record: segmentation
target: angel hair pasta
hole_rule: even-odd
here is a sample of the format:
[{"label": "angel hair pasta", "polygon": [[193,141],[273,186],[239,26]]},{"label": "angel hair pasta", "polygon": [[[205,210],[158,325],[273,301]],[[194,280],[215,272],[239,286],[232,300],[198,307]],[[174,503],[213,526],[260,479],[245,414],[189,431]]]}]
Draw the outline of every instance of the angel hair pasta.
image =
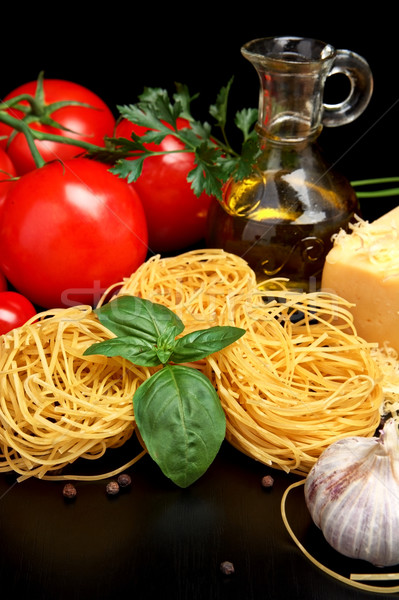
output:
[{"label": "angel hair pasta", "polygon": [[227,419],[227,438],[231,444],[253,458],[277,468],[305,475],[326,447],[338,439],[353,435],[373,436],[380,422],[380,410],[382,399],[381,374],[371,354],[371,346],[357,335],[345,301],[335,296],[316,292],[304,294],[273,290],[277,298],[265,304],[260,295],[256,303],[252,294],[248,302],[241,298],[235,305],[235,324],[246,329],[246,334],[232,346],[207,358],[208,373],[217,388]]},{"label": "angel hair pasta", "polygon": [[140,267],[137,272],[123,282],[118,293],[137,295],[168,306],[176,311],[190,330],[200,329],[211,325],[233,325],[246,329],[246,334],[232,345],[197,364],[215,385],[227,418],[227,440],[241,451],[261,462],[286,471],[307,473],[322,451],[335,440],[350,435],[373,435],[379,423],[382,398],[381,374],[371,354],[372,347],[357,335],[347,301],[336,296],[318,292],[306,293],[291,292],[286,289],[282,280],[271,280],[259,289],[253,272],[242,258],[217,249],[188,252],[172,258],[155,257]]},{"label": "angel hair pasta", "polygon": [[95,459],[101,457],[107,449],[121,446],[132,434],[135,428],[132,399],[137,386],[148,377],[147,369],[139,368],[121,359],[98,356],[82,357],[84,350],[93,343],[109,338],[110,332],[99,323],[88,305],[70,308],[50,310],[39,314],[24,325],[0,337],[0,472],[14,471],[20,475],[19,480],[34,476],[40,478],[56,477],[60,469],[80,458]]}]

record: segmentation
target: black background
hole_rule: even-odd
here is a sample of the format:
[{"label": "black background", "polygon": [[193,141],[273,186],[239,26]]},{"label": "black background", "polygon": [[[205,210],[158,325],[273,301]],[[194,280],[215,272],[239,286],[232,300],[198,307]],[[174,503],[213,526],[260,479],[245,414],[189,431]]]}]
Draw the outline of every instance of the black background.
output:
[{"label": "black background", "polygon": [[[220,454],[205,476],[188,490],[177,489],[167,482],[147,456],[133,470],[133,490],[114,502],[105,497],[104,483],[80,484],[77,502],[67,507],[62,499],[61,486],[35,480],[13,485],[7,477],[0,477],[0,572],[3,594],[46,599],[63,598],[109,599],[133,597],[142,600],[167,596],[175,600],[255,600],[288,598],[306,600],[366,599],[375,595],[356,591],[323,574],[299,552],[285,530],[280,517],[280,498],[292,478],[277,472],[274,490],[266,495],[260,486],[260,478],[270,470],[224,445]],[[101,96],[116,113],[116,105],[135,102],[145,86],[164,87],[172,91],[174,80],[188,85],[192,93],[201,93],[194,107],[204,119],[220,88],[234,75],[235,81],[231,96],[231,111],[258,104],[258,79],[253,68],[241,55],[240,46],[253,38],[278,35],[295,35],[315,37],[362,55],[369,63],[374,76],[374,93],[367,111],[352,124],[321,132],[320,143],[335,165],[352,180],[398,175],[397,151],[399,104],[396,15],[382,1],[370,11],[361,3],[271,3],[241,2],[232,7],[230,3],[145,3],[144,7],[133,2],[104,4],[84,2],[2,8],[0,95],[4,96],[17,85],[35,79],[42,69],[47,77],[68,79],[83,84]],[[302,497],[294,498],[293,523],[300,528],[322,561],[330,559],[330,552],[309,520]],[[233,578],[223,578],[218,569],[220,561],[233,560],[237,571]],[[397,199],[377,201],[376,208],[381,212]],[[348,564],[333,553],[332,568]]]},{"label": "black background", "polygon": [[[397,151],[399,100],[397,53],[397,20],[388,3],[380,2],[377,9],[369,11],[361,3],[348,1],[342,5],[326,3],[241,2],[232,7],[230,3],[207,2],[183,4],[163,2],[156,6],[152,3],[117,3],[98,6],[88,2],[70,2],[16,15],[13,8],[4,8],[1,42],[1,66],[0,95],[4,95],[23,82],[36,78],[41,69],[47,77],[70,79],[88,87],[100,95],[117,114],[116,105],[134,103],[145,86],[166,88],[173,92],[175,81],[187,84],[191,92],[201,94],[192,107],[197,117],[209,119],[208,108],[215,99],[218,91],[234,75],[234,84],[230,98],[231,114],[244,107],[257,107],[259,82],[254,67],[241,56],[240,48],[244,43],[258,37],[280,35],[293,35],[314,37],[330,43],[336,48],[349,49],[361,55],[368,61],[374,76],[374,92],[367,110],[353,123],[337,128],[324,129],[319,139],[321,145],[334,164],[351,180],[398,175]],[[7,13],[12,11],[7,27]]]}]

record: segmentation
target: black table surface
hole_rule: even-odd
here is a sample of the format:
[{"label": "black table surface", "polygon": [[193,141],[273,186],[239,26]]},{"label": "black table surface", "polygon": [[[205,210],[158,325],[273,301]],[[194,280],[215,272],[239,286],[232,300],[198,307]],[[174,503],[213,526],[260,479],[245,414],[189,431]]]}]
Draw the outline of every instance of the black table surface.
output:
[{"label": "black table surface", "polygon": [[[310,561],[295,543],[286,529],[281,512],[281,500],[288,486],[302,478],[264,465],[238,451],[225,441],[213,464],[199,480],[187,489],[178,488],[164,476],[149,456],[145,456],[127,471],[132,477],[132,487],[114,498],[106,494],[105,487],[108,480],[75,482],[78,497],[71,503],[64,500],[62,490],[64,483],[31,479],[18,483],[14,474],[0,474],[0,595],[5,598],[13,596],[46,600],[111,600],[130,597],[136,600],[149,600],[167,597],[173,600],[363,600],[386,595],[357,589],[332,577]],[[312,522],[304,501],[301,485],[288,494],[286,505],[287,516],[295,535],[316,560],[346,578],[352,573],[376,572],[369,564],[343,557],[328,546],[321,533]],[[79,461],[69,468],[70,473],[89,474],[108,472],[127,462],[142,449],[133,437],[122,449],[108,450],[104,458],[94,461]],[[396,205],[396,199],[385,201],[384,209],[374,205],[375,213],[367,209],[364,217],[373,220]],[[234,574],[225,576],[219,566],[225,560],[234,564]],[[267,490],[261,486],[263,475],[273,475],[274,486]],[[399,584],[393,581],[384,585]],[[399,593],[387,597],[399,597]]]},{"label": "black table surface", "polygon": [[[217,457],[206,473],[188,489],[178,488],[163,475],[147,454],[127,471],[133,480],[130,488],[114,497],[107,495],[105,488],[108,479],[97,481],[76,481],[77,495],[73,502],[66,502],[62,494],[63,482],[30,479],[17,483],[14,475],[4,473],[0,478],[0,577],[2,598],[14,597],[60,600],[133,598],[143,600],[167,597],[176,600],[250,600],[255,599],[348,600],[374,597],[374,593],[353,588],[319,569],[297,546],[286,529],[281,513],[281,499],[288,486],[301,477],[270,468],[245,455],[224,442]],[[289,493],[286,503],[286,514],[295,533],[314,557],[346,577],[351,572],[370,572],[368,564],[343,557],[327,545],[321,533],[312,523],[303,498],[303,487],[299,486]],[[105,472],[138,453],[137,441],[133,439],[121,449],[108,451],[104,458],[94,461],[80,461],[70,468],[70,472],[83,473]],[[226,576],[219,569],[224,560],[234,564],[234,573]],[[261,484],[263,475],[273,475],[274,486],[266,490]]]}]

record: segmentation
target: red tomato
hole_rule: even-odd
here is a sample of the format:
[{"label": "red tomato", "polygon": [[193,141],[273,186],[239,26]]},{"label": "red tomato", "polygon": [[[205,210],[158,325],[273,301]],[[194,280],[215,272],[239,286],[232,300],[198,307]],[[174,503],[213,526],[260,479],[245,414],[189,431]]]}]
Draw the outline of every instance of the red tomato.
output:
[{"label": "red tomato", "polygon": [[11,178],[16,176],[16,170],[10,158],[6,152],[0,147],[0,213],[5,200],[5,198],[8,192],[13,183],[9,181]]},{"label": "red tomato", "polygon": [[[51,117],[70,131],[64,130],[37,122],[31,122],[30,127],[37,130],[86,141],[99,146],[104,146],[104,136],[112,136],[114,129],[115,119],[111,111],[101,98],[86,88],[76,83],[55,79],[46,79],[43,83],[45,105],[67,100],[82,102],[90,105],[90,107],[74,106],[60,108],[52,113]],[[7,139],[1,140],[0,144],[3,149],[7,147],[7,151],[19,175],[36,168],[24,134],[18,132],[8,146]],[[66,160],[82,154],[82,149],[72,145],[49,141],[42,141],[36,140],[36,145],[41,155],[46,162],[56,159]],[[26,93],[34,96],[36,89],[37,81],[32,81],[18,87],[7,95],[2,101],[5,102],[19,94]],[[0,122],[0,137],[4,136],[8,137],[13,131],[9,126]],[[22,117],[23,113],[13,108],[8,111],[12,116]]]},{"label": "red tomato", "polygon": [[[155,156],[145,159],[142,173],[136,182],[131,184],[137,191],[142,201],[147,218],[149,241],[149,248],[154,252],[169,252],[183,249],[196,243],[205,237],[207,212],[212,198],[203,193],[198,198],[191,189],[191,185],[187,180],[187,176],[194,166],[194,154],[185,152],[166,155]],[[144,134],[145,128],[133,124],[127,120],[121,120],[116,129],[116,136],[130,138],[132,131],[139,135]],[[173,136],[166,136],[158,147],[153,144],[149,145],[152,149],[167,150],[180,150],[185,146]],[[185,119],[178,119],[178,128],[186,127],[188,123]]]},{"label": "red tomato", "polygon": [[36,309],[29,300],[19,293],[12,291],[2,291],[0,294],[0,335],[7,333],[13,329],[21,326],[32,317],[36,314]]},{"label": "red tomato", "polygon": [[8,285],[6,279],[0,270],[0,292],[6,291],[8,289]]},{"label": "red tomato", "polygon": [[126,181],[112,174],[107,165],[85,158],[77,158],[63,163],[55,161],[22,176],[14,185],[7,196],[0,225],[0,269],[14,288],[27,297],[36,305],[45,308],[83,304],[95,305],[106,288],[134,272],[146,257],[148,236],[144,211],[138,195]]}]

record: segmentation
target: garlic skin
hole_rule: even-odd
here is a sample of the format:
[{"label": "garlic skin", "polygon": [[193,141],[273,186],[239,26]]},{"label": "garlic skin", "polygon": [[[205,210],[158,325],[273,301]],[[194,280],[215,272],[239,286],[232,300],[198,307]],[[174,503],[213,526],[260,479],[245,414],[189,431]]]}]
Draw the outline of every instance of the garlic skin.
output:
[{"label": "garlic skin", "polygon": [[340,440],[330,445],[321,455],[307,476],[304,487],[305,501],[313,521],[321,530],[327,542],[336,550],[346,556],[367,561],[378,567],[392,566],[399,563],[399,446],[398,427],[394,419],[389,419],[378,437],[368,438],[355,436]]}]

